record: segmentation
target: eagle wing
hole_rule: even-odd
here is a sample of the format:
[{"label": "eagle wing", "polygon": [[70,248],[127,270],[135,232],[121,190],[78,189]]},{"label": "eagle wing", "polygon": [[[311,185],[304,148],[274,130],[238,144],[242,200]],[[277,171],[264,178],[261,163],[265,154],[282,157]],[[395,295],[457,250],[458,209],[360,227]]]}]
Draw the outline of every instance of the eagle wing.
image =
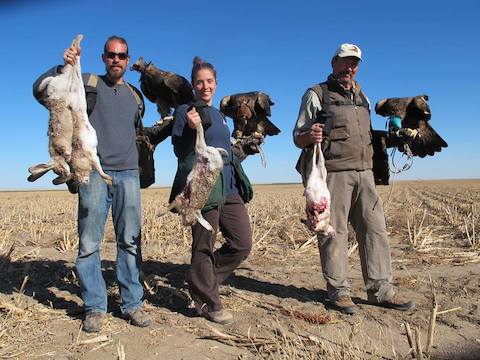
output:
[{"label": "eagle wing", "polygon": [[269,96],[263,93],[257,91],[256,96],[256,111],[265,114],[265,116],[271,116],[271,114],[270,105],[274,105]]},{"label": "eagle wing", "polygon": [[263,121],[263,125],[265,133],[264,135],[268,135],[271,136],[276,135],[280,133],[280,129],[274,125],[272,121],[267,117],[272,115],[271,114],[270,106],[275,104],[270,98],[270,97],[264,93],[258,92],[257,95],[256,102],[255,107],[256,105],[256,111],[257,115],[260,119],[258,120]]},{"label": "eagle wing", "polygon": [[268,118],[271,114],[271,105],[275,105],[268,95],[258,91],[240,93],[223,97],[220,103],[220,110],[224,115],[233,118],[234,128],[234,138],[237,130],[241,130],[241,137],[246,137],[251,135],[255,132],[264,135],[277,135],[280,131]]},{"label": "eagle wing", "polygon": [[265,131],[265,135],[274,136],[272,135],[277,135],[282,131],[277,127],[267,118],[264,119]]},{"label": "eagle wing", "polygon": [[168,72],[164,78],[164,82],[167,88],[173,92],[172,99],[174,103],[173,106],[174,107],[191,102],[194,98],[193,91],[192,87],[188,80],[181,76],[171,72]]},{"label": "eagle wing", "polygon": [[405,151],[405,144],[407,144],[414,156],[424,157],[428,155],[433,156],[436,152],[440,152],[443,147],[448,147],[447,143],[442,139],[430,125],[431,112],[428,103],[428,95],[421,95],[413,97],[381,99],[375,106],[376,113],[382,116],[389,117],[399,117],[401,120],[401,128],[395,131],[390,131],[389,135],[398,145],[399,151]]},{"label": "eagle wing", "polygon": [[151,76],[144,74],[143,73],[140,79],[140,87],[142,92],[149,101],[155,103],[156,101],[156,95],[152,88],[151,79],[146,79],[150,77]]},{"label": "eagle wing", "polygon": [[227,96],[223,97],[220,103],[220,110],[224,115],[229,117],[233,119],[234,111],[234,107],[233,109],[232,104],[235,99],[234,97],[230,96]]},{"label": "eagle wing", "polygon": [[443,147],[448,147],[448,145],[437,133],[430,125],[427,120],[419,120],[418,122],[417,129],[418,133],[411,141],[409,145],[411,151],[414,156],[418,156],[422,158],[428,155],[433,156],[436,152],[440,152]]},{"label": "eagle wing", "polygon": [[158,109],[163,118],[170,114],[170,108],[175,108],[180,105],[191,102],[194,99],[193,90],[189,82],[183,77],[173,72],[164,71],[156,67],[151,62],[147,64],[141,56],[130,68],[141,73],[140,81],[141,89],[147,99],[153,103],[157,103]]}]

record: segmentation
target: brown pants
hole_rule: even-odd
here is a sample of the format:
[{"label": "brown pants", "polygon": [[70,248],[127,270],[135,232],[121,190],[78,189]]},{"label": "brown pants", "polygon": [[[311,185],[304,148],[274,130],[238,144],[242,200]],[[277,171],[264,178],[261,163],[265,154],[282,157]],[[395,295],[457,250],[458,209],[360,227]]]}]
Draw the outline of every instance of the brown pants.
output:
[{"label": "brown pants", "polygon": [[[226,203],[220,207],[203,213],[203,217],[213,226],[214,232],[210,232],[198,223],[192,226],[192,238],[193,236],[191,266],[186,277],[190,287],[190,293],[195,303],[196,310],[200,314],[206,311],[217,311],[222,309],[222,304],[220,300],[218,287],[237,267],[249,255],[252,245],[252,236],[248,213],[244,203],[239,194],[228,197]],[[214,251],[214,246],[218,227],[226,241],[220,249]]]}]

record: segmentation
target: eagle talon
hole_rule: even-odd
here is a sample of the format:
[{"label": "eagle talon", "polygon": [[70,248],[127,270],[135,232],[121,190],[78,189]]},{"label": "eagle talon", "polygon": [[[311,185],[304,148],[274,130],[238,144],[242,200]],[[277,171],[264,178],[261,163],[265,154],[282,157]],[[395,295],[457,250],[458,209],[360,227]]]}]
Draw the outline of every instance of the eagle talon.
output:
[{"label": "eagle talon", "polygon": [[159,124],[159,125],[166,121],[170,121],[174,119],[173,115],[169,115],[159,119],[155,124],[155,125]]},{"label": "eagle talon", "polygon": [[418,135],[420,138],[420,135],[417,129],[403,128],[398,131],[398,135],[411,138],[412,140],[416,138]]},{"label": "eagle talon", "polygon": [[252,134],[253,138],[262,140],[264,139],[264,135],[261,133],[256,131]]}]

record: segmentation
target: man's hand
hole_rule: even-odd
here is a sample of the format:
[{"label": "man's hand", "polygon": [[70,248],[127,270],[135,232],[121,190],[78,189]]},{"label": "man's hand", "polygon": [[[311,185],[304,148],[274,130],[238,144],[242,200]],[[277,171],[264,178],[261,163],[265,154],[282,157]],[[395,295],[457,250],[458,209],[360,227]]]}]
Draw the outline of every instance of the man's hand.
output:
[{"label": "man's hand", "polygon": [[190,128],[195,129],[197,128],[200,123],[201,125],[201,118],[195,107],[194,106],[191,110],[186,113],[186,119],[188,124]]},{"label": "man's hand", "polygon": [[76,64],[78,54],[79,56],[81,51],[82,50],[78,47],[79,48],[73,47],[69,47],[71,48],[66,49],[63,56],[64,61],[64,65],[68,65],[66,64],[72,65],[72,66]]},{"label": "man's hand", "polygon": [[309,132],[310,138],[310,142],[314,144],[318,144],[322,142],[323,136],[323,131],[324,125],[319,123],[316,123],[312,125]]},{"label": "man's hand", "polygon": [[314,144],[318,144],[322,142],[323,138],[323,132],[324,124],[316,123],[312,125],[310,129],[302,133],[297,135],[297,137],[296,141],[299,146],[303,148],[309,147],[310,145]]}]

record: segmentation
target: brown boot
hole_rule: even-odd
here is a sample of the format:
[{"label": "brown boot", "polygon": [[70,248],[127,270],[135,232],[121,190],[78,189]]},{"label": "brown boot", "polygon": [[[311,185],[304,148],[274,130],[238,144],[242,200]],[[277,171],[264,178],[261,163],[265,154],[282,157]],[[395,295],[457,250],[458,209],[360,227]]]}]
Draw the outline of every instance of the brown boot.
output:
[{"label": "brown boot", "polygon": [[95,333],[100,331],[103,325],[104,317],[105,319],[105,315],[104,313],[96,312],[90,312],[85,315],[85,319],[83,321],[83,328],[82,326],[83,331],[87,332],[88,333]]},{"label": "brown boot", "polygon": [[203,314],[203,315],[206,319],[221,325],[227,325],[233,323],[233,315],[229,312],[227,310],[221,309],[223,310],[215,311],[210,311]]},{"label": "brown boot", "polygon": [[415,302],[411,300],[407,300],[401,297],[400,295],[396,294],[390,299],[386,300],[378,301],[373,292],[368,292],[368,302],[373,305],[396,310],[405,311],[412,309],[415,305]]},{"label": "brown boot", "polygon": [[331,302],[333,308],[343,313],[350,315],[352,315],[356,313],[358,309],[356,305],[353,302],[350,296],[346,295],[341,295],[335,300]]},{"label": "brown boot", "polygon": [[123,315],[126,319],[130,321],[131,324],[138,327],[147,327],[151,325],[151,321],[149,316],[141,307]]}]

